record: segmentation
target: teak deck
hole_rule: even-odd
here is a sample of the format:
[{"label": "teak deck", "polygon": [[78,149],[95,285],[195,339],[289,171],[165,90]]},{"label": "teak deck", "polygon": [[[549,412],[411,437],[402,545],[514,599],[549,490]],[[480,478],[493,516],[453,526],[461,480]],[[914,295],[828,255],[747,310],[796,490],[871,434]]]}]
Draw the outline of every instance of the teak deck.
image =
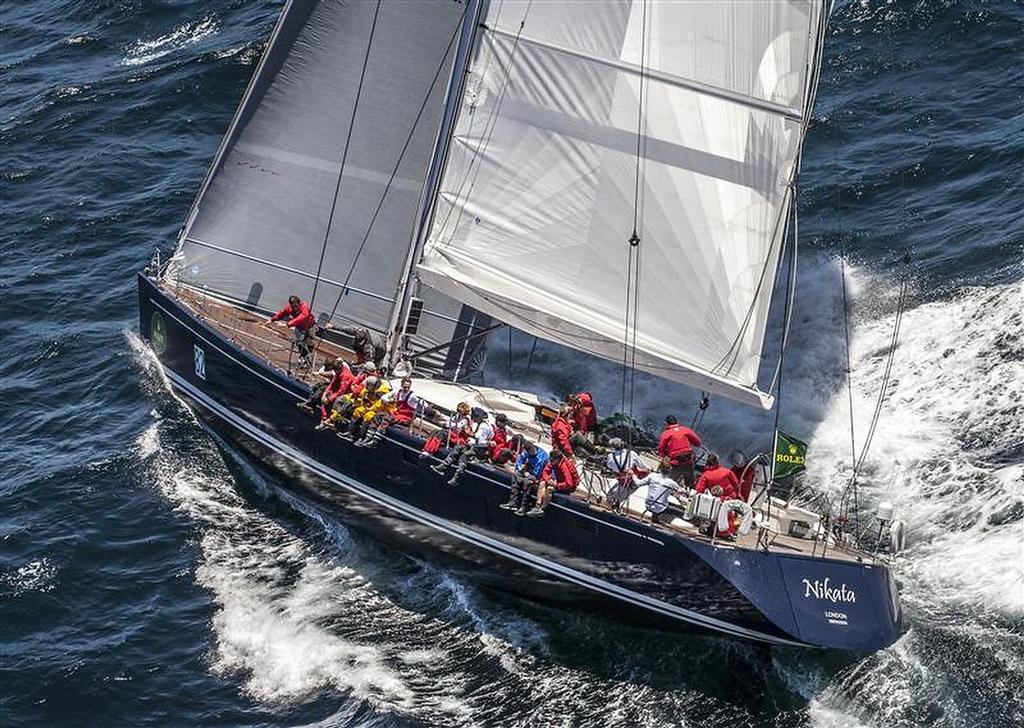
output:
[{"label": "teak deck", "polygon": [[[317,339],[312,368],[304,371],[298,368],[298,356],[294,348],[292,331],[282,323],[266,325],[267,317],[185,287],[175,287],[173,295],[192,310],[198,318],[215,327],[230,341],[292,377],[311,385],[321,380],[314,372],[326,359],[338,357],[351,361],[355,358],[353,352],[336,341]],[[720,546],[747,549],[764,548],[759,542],[763,534],[771,548],[806,556],[822,556],[822,544],[818,541],[798,538],[780,533],[766,534],[756,525],[749,532],[733,541],[716,541]],[[580,461],[581,485],[571,497],[584,501],[593,511],[612,512],[601,502],[609,484],[599,470]],[[830,543],[826,553],[830,558],[856,562],[875,562],[873,556]],[[680,519],[671,524],[663,522],[652,526],[709,543],[710,538],[699,533],[696,527]],[[639,511],[636,503],[628,503],[618,512],[632,519],[650,523],[645,511]],[[424,423],[415,428],[424,436],[435,429],[435,425]]]}]

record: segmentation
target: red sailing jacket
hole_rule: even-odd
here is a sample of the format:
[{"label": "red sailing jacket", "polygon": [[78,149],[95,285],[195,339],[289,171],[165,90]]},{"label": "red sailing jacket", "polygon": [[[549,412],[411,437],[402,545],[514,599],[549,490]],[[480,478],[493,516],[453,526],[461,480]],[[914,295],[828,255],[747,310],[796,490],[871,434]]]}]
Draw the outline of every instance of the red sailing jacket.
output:
[{"label": "red sailing jacket", "polygon": [[558,415],[552,423],[551,428],[551,439],[553,447],[561,451],[567,455],[572,455],[573,451],[569,439],[572,433],[572,425],[565,419]]},{"label": "red sailing jacket", "polygon": [[676,465],[680,464],[680,460],[686,459],[692,452],[692,448],[701,445],[701,439],[691,428],[678,424],[667,426],[660,437],[657,451],[660,456],[668,458],[671,464]]},{"label": "red sailing jacket", "polygon": [[739,482],[738,491],[738,498],[744,501],[748,501],[755,477],[755,468],[752,466],[748,468],[742,467],[735,467],[730,470],[736,475]]},{"label": "red sailing jacket", "polygon": [[574,428],[584,434],[586,434],[597,425],[598,420],[596,410],[593,404],[593,399],[591,394],[587,392],[581,392],[576,395],[577,401],[572,413]]},{"label": "red sailing jacket", "polygon": [[507,428],[495,423],[493,437],[490,449],[490,457],[492,460],[496,459],[501,450],[509,446],[511,435]]},{"label": "red sailing jacket", "polygon": [[735,474],[727,467],[720,465],[716,467],[705,470],[697,482],[695,489],[698,493],[709,492],[716,486],[721,487],[722,491],[718,497],[723,501],[738,498],[739,481]]},{"label": "red sailing jacket", "polygon": [[286,304],[283,308],[271,317],[271,321],[277,321],[290,317],[287,322],[287,326],[291,327],[295,327],[302,331],[306,331],[315,323],[315,319],[309,308],[309,305],[304,301],[300,301],[298,314],[293,314],[292,308],[290,304]]},{"label": "red sailing jacket", "polygon": [[550,482],[554,483],[555,490],[559,492],[573,492],[579,484],[579,475],[573,460],[569,457],[563,457],[556,466],[550,459],[545,465],[542,471],[540,479],[543,482]]},{"label": "red sailing jacket", "polygon": [[326,403],[331,404],[339,397],[349,392],[356,377],[348,367],[344,367],[339,371],[335,371],[325,393]]}]

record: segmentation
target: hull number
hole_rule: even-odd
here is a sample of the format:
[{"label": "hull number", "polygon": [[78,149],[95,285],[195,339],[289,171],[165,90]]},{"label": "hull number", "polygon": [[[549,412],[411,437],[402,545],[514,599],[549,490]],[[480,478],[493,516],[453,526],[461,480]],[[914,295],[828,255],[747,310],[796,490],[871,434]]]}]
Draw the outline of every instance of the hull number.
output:
[{"label": "hull number", "polygon": [[196,376],[205,381],[206,380],[205,357],[205,353],[203,349],[197,345],[194,345],[194,368]]}]

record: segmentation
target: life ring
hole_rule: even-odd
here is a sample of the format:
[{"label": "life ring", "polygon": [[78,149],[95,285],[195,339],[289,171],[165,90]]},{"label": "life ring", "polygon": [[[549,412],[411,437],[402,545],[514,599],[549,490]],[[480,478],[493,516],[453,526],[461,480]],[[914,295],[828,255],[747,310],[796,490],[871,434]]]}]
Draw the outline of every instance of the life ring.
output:
[{"label": "life ring", "polygon": [[744,535],[750,531],[753,521],[753,508],[747,503],[741,500],[732,499],[724,502],[719,512],[717,522],[717,531],[722,534],[730,534],[734,532],[734,524],[730,523],[730,514],[740,515],[740,522],[735,528],[735,534]]}]

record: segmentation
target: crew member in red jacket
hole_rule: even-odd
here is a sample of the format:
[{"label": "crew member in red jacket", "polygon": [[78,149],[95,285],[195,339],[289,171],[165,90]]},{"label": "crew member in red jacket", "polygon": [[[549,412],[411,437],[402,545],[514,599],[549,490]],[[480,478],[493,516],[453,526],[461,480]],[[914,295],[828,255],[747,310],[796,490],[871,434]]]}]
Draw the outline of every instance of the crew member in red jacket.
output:
[{"label": "crew member in red jacket", "polygon": [[592,396],[588,391],[568,395],[567,400],[572,410],[572,418],[575,429],[585,435],[595,428],[598,422],[598,419]]},{"label": "crew member in red jacket", "polygon": [[699,493],[709,492],[723,501],[738,499],[739,481],[734,472],[720,463],[716,454],[710,453],[707,458],[705,469],[697,483],[695,490]]},{"label": "crew member in red jacket", "polygon": [[385,405],[385,409],[374,416],[366,433],[355,445],[362,447],[375,447],[383,437],[387,429],[393,425],[410,426],[423,404],[423,400],[412,391],[412,380],[408,377],[403,377],[400,384],[400,388],[387,393],[382,397],[382,401]]},{"label": "crew member in red jacket", "polygon": [[730,459],[731,470],[737,477],[739,482],[738,493],[738,499],[748,502],[756,474],[754,464],[748,462],[743,452],[736,451],[731,454]]},{"label": "crew member in red jacket", "polygon": [[666,426],[660,437],[657,452],[670,467],[669,476],[680,485],[684,485],[693,489],[695,480],[693,447],[701,447],[701,439],[691,428],[679,424],[675,415],[669,415],[665,418]]},{"label": "crew member in red jacket", "polygon": [[498,460],[500,454],[503,449],[507,448],[512,437],[512,434],[508,427],[508,419],[506,413],[499,413],[495,415],[494,429],[490,451],[490,459],[492,462]]},{"label": "crew member in red jacket", "polygon": [[320,383],[312,389],[310,398],[298,407],[313,411],[319,410],[321,423],[325,422],[329,417],[332,406],[339,397],[347,393],[356,377],[344,360],[340,358],[335,358],[329,362],[329,368],[332,373],[330,380]]},{"label": "crew member in red jacket", "polygon": [[570,439],[573,431],[571,423],[569,419],[569,406],[564,404],[560,406],[558,414],[552,423],[550,435],[553,449],[560,450],[565,454],[570,456],[574,453]]},{"label": "crew member in red jacket", "polygon": [[580,392],[566,396],[569,409],[568,418],[571,422],[573,431],[570,437],[570,442],[573,448],[573,452],[577,454],[584,453],[592,455],[597,452],[591,439],[592,433],[598,422],[596,410],[591,393],[585,392]]},{"label": "crew member in red jacket", "polygon": [[312,348],[315,329],[315,319],[308,304],[297,296],[293,295],[288,298],[288,304],[268,319],[265,325],[269,326],[276,322],[288,318],[286,325],[293,329],[294,339],[302,366],[308,368],[310,364],[310,355]]},{"label": "crew member in red jacket", "polygon": [[550,500],[553,491],[564,493],[571,493],[576,489],[579,483],[579,474],[572,458],[558,450],[552,450],[549,459],[543,470],[539,481],[536,505],[525,515],[535,517],[544,515],[544,510]]}]

